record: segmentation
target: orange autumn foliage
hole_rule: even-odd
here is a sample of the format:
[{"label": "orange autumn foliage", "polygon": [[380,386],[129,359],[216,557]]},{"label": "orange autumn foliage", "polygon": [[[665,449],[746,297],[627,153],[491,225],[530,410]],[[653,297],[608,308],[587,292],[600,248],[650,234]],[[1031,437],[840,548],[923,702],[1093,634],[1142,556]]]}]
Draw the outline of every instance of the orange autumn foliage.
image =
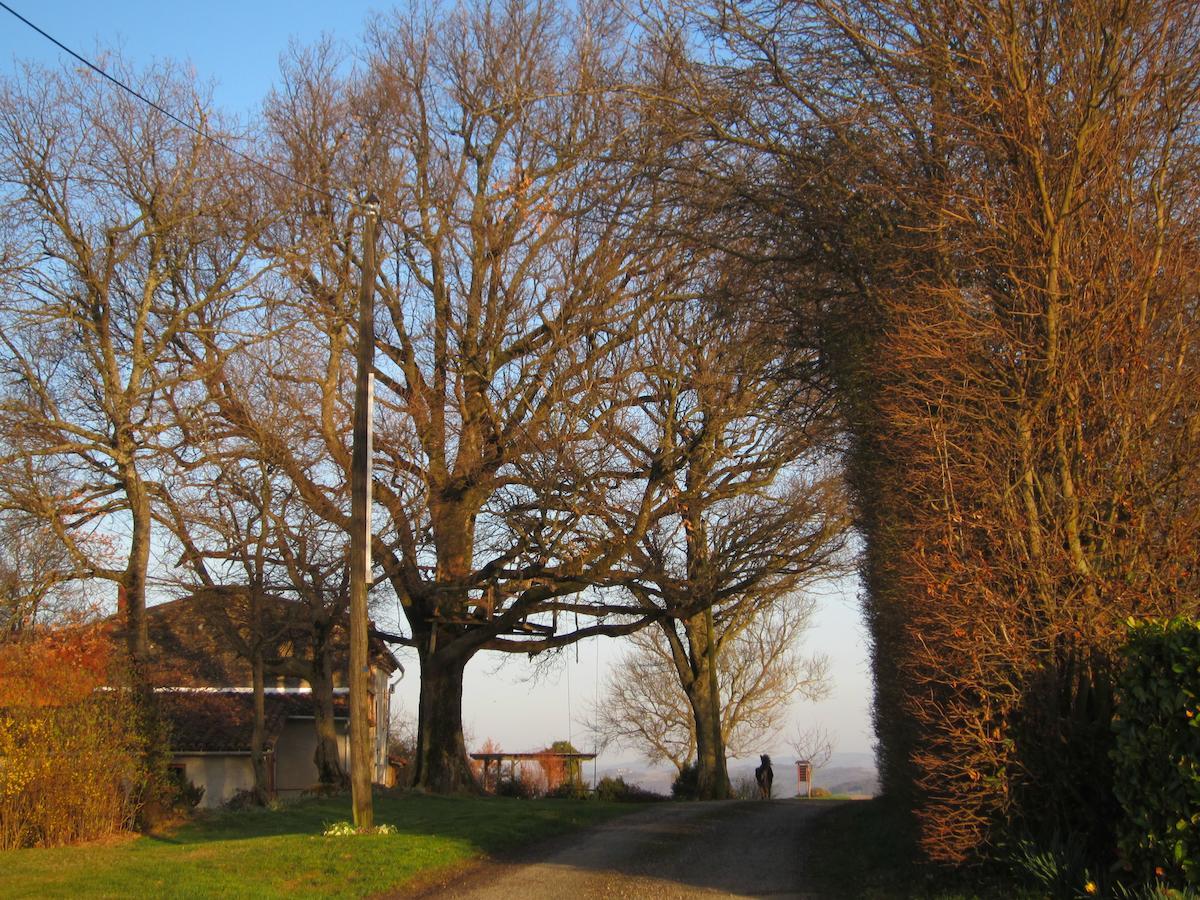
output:
[{"label": "orange autumn foliage", "polygon": [[96,623],[42,630],[20,639],[0,644],[0,708],[35,708],[66,705],[83,700],[111,680],[112,668],[118,656],[108,623]]},{"label": "orange autumn foliage", "polygon": [[77,624],[28,633],[0,645],[0,849],[63,846],[131,829],[156,780],[140,713],[129,690],[97,690],[117,683],[119,655],[107,624]]}]

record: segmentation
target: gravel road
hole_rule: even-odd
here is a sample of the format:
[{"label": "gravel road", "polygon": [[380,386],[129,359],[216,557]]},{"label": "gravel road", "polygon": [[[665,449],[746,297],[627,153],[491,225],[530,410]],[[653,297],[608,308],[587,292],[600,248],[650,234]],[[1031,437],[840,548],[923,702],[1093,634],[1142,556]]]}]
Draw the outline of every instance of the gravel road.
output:
[{"label": "gravel road", "polygon": [[663,803],[526,852],[522,857],[502,862],[486,862],[472,868],[447,883],[430,888],[420,896],[427,898],[478,898],[482,900],[551,900],[591,898],[771,897],[818,897],[804,888],[803,851],[805,835],[828,805],[792,800],[750,802]]}]

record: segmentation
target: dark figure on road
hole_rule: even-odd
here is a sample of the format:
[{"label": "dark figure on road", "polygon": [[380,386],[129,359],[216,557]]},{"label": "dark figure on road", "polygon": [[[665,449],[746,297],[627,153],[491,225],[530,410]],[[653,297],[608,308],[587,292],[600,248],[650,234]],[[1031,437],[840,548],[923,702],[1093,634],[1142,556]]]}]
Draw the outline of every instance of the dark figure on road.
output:
[{"label": "dark figure on road", "polygon": [[760,766],[755,769],[755,777],[760,790],[761,797],[764,799],[770,799],[773,780],[773,772],[770,757],[764,754],[760,756],[761,762]]}]

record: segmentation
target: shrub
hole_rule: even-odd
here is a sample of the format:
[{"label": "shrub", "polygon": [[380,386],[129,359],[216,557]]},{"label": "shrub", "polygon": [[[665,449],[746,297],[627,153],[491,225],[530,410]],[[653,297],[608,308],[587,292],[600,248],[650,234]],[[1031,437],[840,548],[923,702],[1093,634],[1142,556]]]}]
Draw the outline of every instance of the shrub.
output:
[{"label": "shrub", "polygon": [[496,796],[515,797],[525,799],[535,799],[545,795],[547,787],[544,773],[537,764],[524,763],[511,775],[507,777],[502,776],[496,784]]},{"label": "shrub", "polygon": [[147,780],[143,765],[143,747],[129,698],[114,693],[58,707],[10,708],[0,715],[0,849],[59,846],[110,834],[134,827],[143,799]]},{"label": "shrub", "polygon": [[238,789],[231,797],[222,804],[222,808],[228,811],[241,811],[245,810],[263,808],[265,804],[259,794],[252,789]]},{"label": "shrub", "polygon": [[1123,651],[1125,665],[1118,682],[1118,702],[1115,720],[1114,789],[1125,814],[1117,827],[1120,852],[1138,876],[1149,881],[1158,876],[1165,884],[1200,886],[1200,623],[1182,619],[1131,623],[1130,637]]},{"label": "shrub", "polygon": [[199,806],[205,792],[205,786],[198,786],[186,777],[182,769],[169,771],[169,785],[175,796],[176,808],[185,812],[192,810]]},{"label": "shrub", "polygon": [[547,799],[588,799],[590,796],[590,792],[583,784],[575,782],[568,781],[560,784],[545,793]]},{"label": "shrub", "polygon": [[653,802],[665,800],[664,796],[642,788],[635,784],[629,785],[620,777],[611,777],[607,776],[598,783],[596,790],[597,797],[602,801],[615,802]]},{"label": "shrub", "polygon": [[0,645],[0,850],[32,846],[57,846],[96,838],[136,826],[149,800],[168,796],[166,762],[160,745],[146,736],[156,733],[151,710],[143,709],[130,689],[98,689],[105,684],[117,684],[114,650],[102,626],[59,628]]},{"label": "shrub", "polygon": [[519,777],[502,777],[496,784],[496,796],[505,797],[513,797],[521,799],[536,799],[539,795],[536,784],[518,776]]},{"label": "shrub", "polygon": [[1086,884],[1095,884],[1088,866],[1087,842],[1083,834],[1077,832],[1057,836],[1042,845],[1026,840],[1018,841],[1012,861],[1013,868],[1018,878],[1036,887],[1043,896],[1068,898],[1078,896]]},{"label": "shrub", "polygon": [[672,797],[676,800],[695,800],[699,797],[698,774],[698,766],[695,762],[683,766],[672,785]]},{"label": "shrub", "polygon": [[628,789],[628,787],[622,777],[614,777],[606,776],[597,783],[596,792],[598,799],[611,802],[622,800]]}]

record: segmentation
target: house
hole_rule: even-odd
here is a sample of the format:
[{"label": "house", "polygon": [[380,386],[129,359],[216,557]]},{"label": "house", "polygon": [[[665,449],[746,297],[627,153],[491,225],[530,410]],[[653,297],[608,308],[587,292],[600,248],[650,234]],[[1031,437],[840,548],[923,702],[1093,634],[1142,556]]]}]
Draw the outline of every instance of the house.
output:
[{"label": "house", "polygon": [[[248,627],[249,605],[244,592],[211,590],[147,608],[149,642],[147,676],[160,702],[159,707],[167,723],[174,768],[183,778],[204,789],[201,806],[216,807],[254,784],[251,751],[253,724],[252,672],[247,647],[253,633]],[[264,656],[275,663],[266,669],[264,733],[269,788],[279,797],[297,796],[320,781],[314,757],[317,747],[315,695],[309,683],[297,674],[279,675],[271,672],[300,670],[311,657],[311,628],[299,603],[271,596],[260,603],[258,633],[267,635]],[[369,639],[373,782],[388,785],[394,774],[387,757],[391,679],[404,670],[375,630]],[[342,769],[349,772],[347,682],[348,642],[345,630],[339,624],[330,628],[330,657],[334,699],[333,716]]]}]

